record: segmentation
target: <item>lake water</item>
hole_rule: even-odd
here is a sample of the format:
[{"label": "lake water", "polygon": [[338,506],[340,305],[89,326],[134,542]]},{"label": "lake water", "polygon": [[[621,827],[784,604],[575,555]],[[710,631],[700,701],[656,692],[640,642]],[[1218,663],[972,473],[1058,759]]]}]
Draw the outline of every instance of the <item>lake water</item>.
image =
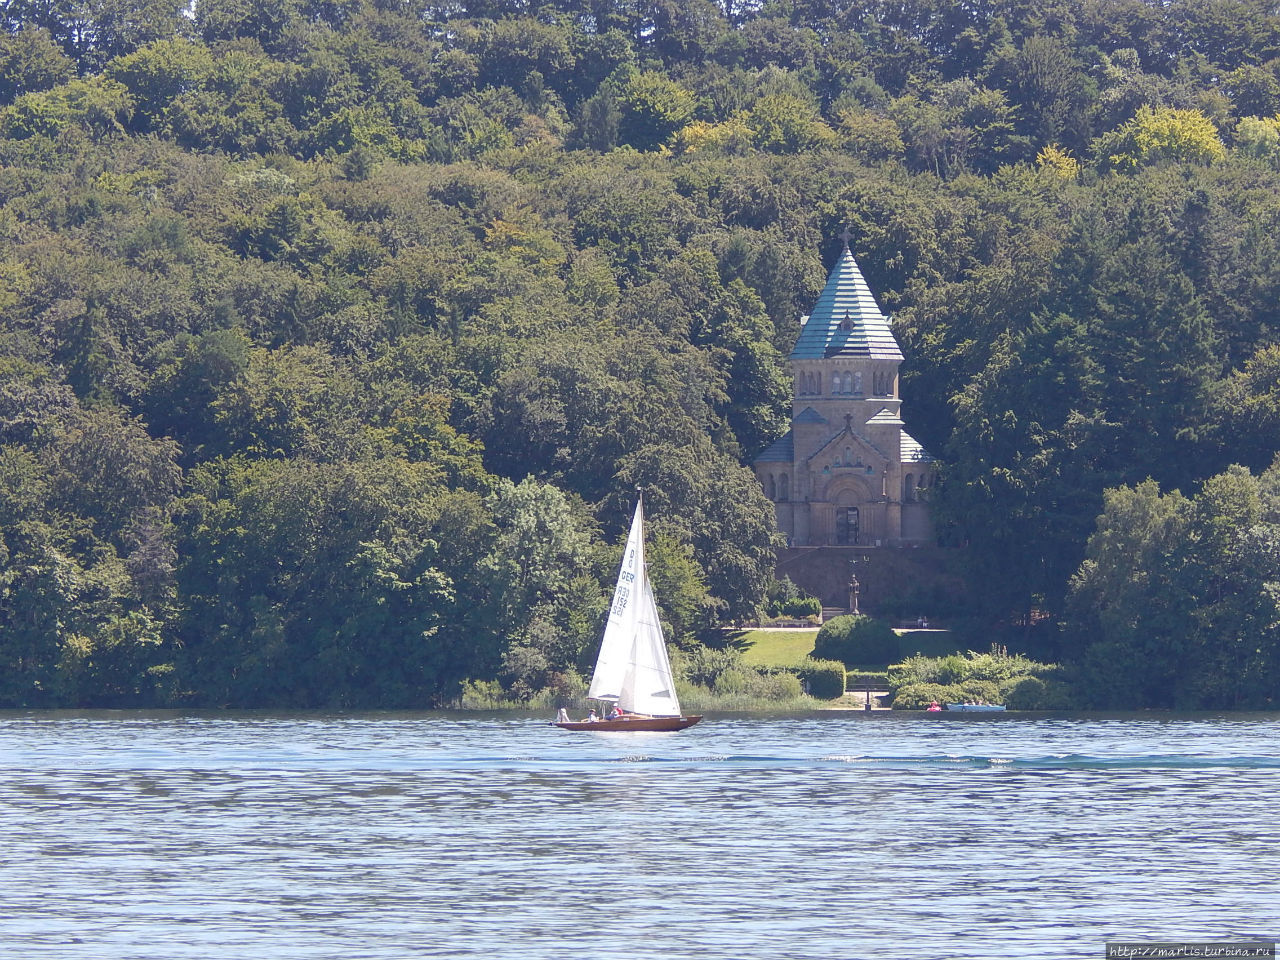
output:
[{"label": "lake water", "polygon": [[270,716],[0,713],[0,957],[70,960],[222,958],[226,960],[400,960],[412,957],[641,960],[819,958],[1102,957],[1107,940],[1273,939],[1280,936],[1280,718],[1274,716],[1054,718],[836,714],[785,718],[713,717],[680,734],[574,734],[549,727],[542,718],[424,714]]}]

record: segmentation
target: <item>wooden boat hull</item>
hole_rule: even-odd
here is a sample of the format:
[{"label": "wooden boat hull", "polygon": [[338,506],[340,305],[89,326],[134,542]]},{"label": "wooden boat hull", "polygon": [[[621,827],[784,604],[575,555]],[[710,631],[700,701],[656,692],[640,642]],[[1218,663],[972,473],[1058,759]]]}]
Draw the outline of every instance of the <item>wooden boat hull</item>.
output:
[{"label": "wooden boat hull", "polygon": [[579,721],[557,722],[552,725],[571,731],[614,732],[673,731],[684,729],[697,723],[702,719],[701,715],[674,717],[643,717],[612,719],[602,719],[594,721]]}]

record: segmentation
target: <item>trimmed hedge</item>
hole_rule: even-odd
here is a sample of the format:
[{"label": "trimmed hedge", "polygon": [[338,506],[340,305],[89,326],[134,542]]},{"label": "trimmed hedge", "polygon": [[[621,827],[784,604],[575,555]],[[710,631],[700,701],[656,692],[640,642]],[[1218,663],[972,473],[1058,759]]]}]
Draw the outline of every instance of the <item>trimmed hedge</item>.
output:
[{"label": "trimmed hedge", "polygon": [[888,624],[864,615],[844,615],[832,618],[821,628],[816,639],[813,654],[815,658],[840,660],[848,667],[869,664],[891,663],[899,658],[898,636]]},{"label": "trimmed hedge", "polygon": [[843,663],[836,660],[807,659],[800,662],[795,669],[795,673],[806,686],[810,696],[819,699],[837,699],[845,694],[846,687],[846,672]]}]

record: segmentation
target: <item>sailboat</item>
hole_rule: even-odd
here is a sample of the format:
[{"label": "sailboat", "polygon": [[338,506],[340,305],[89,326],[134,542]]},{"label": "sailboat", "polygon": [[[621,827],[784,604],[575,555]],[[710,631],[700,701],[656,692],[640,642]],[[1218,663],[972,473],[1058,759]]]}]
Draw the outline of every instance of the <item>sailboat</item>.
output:
[{"label": "sailboat", "polygon": [[559,720],[554,725],[569,730],[614,731],[671,731],[683,729],[700,721],[703,717],[681,715],[667,650],[644,558],[643,495],[638,498],[597,660],[588,694],[589,698],[615,704],[624,714],[619,718],[579,721]]}]

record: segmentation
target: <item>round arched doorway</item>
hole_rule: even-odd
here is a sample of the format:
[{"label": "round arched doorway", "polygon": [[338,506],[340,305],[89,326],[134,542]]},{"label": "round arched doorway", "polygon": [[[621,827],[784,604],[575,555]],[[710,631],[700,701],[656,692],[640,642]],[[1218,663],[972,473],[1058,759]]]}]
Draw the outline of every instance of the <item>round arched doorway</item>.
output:
[{"label": "round arched doorway", "polygon": [[864,483],[851,477],[846,477],[833,484],[828,491],[834,514],[832,528],[833,542],[837,545],[854,546],[865,542],[865,531],[868,518],[865,514],[864,507],[870,497]]}]

